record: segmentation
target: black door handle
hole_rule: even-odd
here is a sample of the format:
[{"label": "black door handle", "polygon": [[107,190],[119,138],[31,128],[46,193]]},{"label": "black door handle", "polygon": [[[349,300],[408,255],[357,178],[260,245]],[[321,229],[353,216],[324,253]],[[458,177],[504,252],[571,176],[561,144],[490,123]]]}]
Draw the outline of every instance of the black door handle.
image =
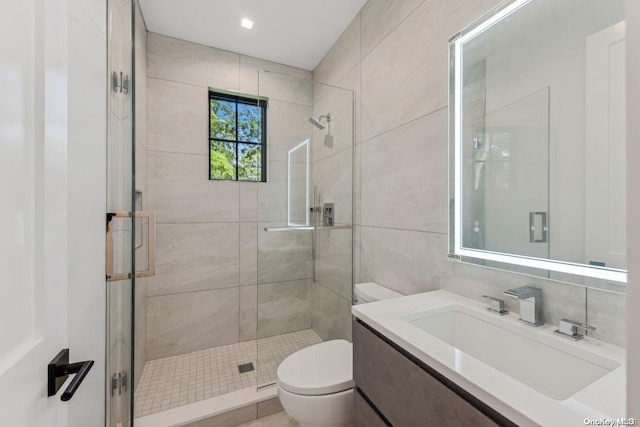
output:
[{"label": "black door handle", "polygon": [[70,400],[73,396],[94,364],[92,360],[70,364],[69,361],[69,349],[64,349],[48,364],[48,397],[55,396],[70,375],[76,375],[62,395],[61,400],[66,401]]}]

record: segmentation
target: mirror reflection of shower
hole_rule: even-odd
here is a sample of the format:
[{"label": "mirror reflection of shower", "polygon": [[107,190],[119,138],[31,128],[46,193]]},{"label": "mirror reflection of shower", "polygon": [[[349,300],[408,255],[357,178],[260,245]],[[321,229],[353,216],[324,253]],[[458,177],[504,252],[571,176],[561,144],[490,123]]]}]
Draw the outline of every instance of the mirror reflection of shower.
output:
[{"label": "mirror reflection of shower", "polygon": [[[326,115],[322,115],[316,119],[316,118],[310,116],[309,121],[310,122],[319,129],[322,130],[328,126],[328,130],[327,134],[324,139],[324,144],[326,147],[333,148],[333,137],[331,134],[330,121],[331,123],[331,114],[327,113]],[[327,123],[326,127],[322,122],[323,119],[325,119]]]}]

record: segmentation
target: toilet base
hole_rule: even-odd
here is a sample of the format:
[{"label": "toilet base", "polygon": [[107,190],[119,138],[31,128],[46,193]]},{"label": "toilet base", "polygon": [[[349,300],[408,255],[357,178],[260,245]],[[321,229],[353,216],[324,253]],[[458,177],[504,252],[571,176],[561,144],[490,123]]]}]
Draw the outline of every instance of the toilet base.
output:
[{"label": "toilet base", "polygon": [[313,396],[301,395],[288,392],[277,385],[278,394],[283,407],[289,416],[299,422],[301,427],[341,427],[351,424],[353,420],[353,389],[346,390],[341,392],[325,395]]}]

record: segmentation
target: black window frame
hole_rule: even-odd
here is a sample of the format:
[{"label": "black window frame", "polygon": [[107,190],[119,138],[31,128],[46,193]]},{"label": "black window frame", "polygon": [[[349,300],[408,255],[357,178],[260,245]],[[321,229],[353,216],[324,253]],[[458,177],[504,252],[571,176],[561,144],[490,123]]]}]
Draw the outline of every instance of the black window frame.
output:
[{"label": "black window frame", "polygon": [[[209,160],[208,173],[208,179],[212,181],[245,182],[267,182],[267,100],[260,98],[253,98],[246,96],[231,94],[213,89],[209,89],[207,108],[208,114],[208,156]],[[231,140],[213,138],[211,134],[211,100],[217,100],[229,102],[233,102],[236,104],[235,113],[235,118],[236,140]],[[235,147],[235,157],[236,161],[235,170],[235,179],[222,179],[212,178],[211,173],[211,146],[214,141],[225,143],[233,143]],[[248,141],[243,141],[238,139],[239,134],[238,111],[238,104],[242,104],[254,106],[258,106],[261,111],[261,137],[259,143]],[[239,160],[239,144],[253,145],[261,147],[261,175],[259,180],[251,180],[239,179],[239,169],[237,164]]]}]

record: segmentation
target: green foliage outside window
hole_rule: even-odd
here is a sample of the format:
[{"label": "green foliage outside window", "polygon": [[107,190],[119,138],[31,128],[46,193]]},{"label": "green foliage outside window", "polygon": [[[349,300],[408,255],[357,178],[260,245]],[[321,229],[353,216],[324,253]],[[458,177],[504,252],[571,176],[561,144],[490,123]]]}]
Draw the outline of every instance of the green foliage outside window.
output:
[{"label": "green foliage outside window", "polygon": [[264,171],[263,153],[265,146],[265,142],[263,125],[266,112],[266,105],[263,100],[260,103],[243,98],[230,96],[210,93],[210,179],[219,180],[267,181]]}]

